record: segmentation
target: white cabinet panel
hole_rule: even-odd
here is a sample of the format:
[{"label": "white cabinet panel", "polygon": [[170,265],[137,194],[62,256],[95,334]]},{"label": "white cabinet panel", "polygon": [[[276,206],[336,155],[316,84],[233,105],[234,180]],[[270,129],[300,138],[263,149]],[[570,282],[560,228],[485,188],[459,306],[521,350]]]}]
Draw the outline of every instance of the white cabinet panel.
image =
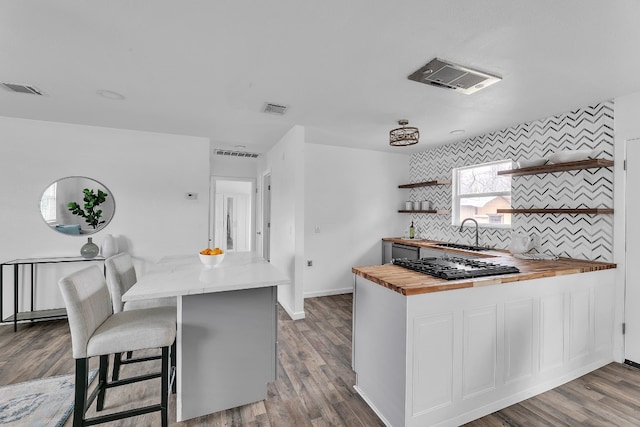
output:
[{"label": "white cabinet panel", "polygon": [[413,371],[414,375],[413,392],[413,415],[417,415],[423,412],[453,403],[453,389],[454,333],[453,329],[454,323],[453,312],[440,315],[418,318],[414,322],[414,334]]},{"label": "white cabinet panel", "polygon": [[[613,347],[613,340],[612,331],[614,327],[614,310],[594,310],[595,335],[594,340],[594,350],[598,353],[608,354]],[[596,306],[614,304],[612,293],[605,289],[596,287],[592,304]]]},{"label": "white cabinet panel", "polygon": [[588,355],[591,347],[591,315],[590,294],[589,289],[573,292],[570,297],[569,344],[569,359],[571,360]]},{"label": "white cabinet panel", "polygon": [[551,369],[559,367],[563,364],[565,351],[564,340],[566,326],[564,318],[564,294],[559,294],[542,297],[540,301],[540,371],[545,372]]},{"label": "white cabinet panel", "polygon": [[505,303],[504,323],[505,331],[505,382],[507,383],[531,376],[533,373],[534,363],[533,358],[534,354],[533,350],[534,332],[534,302],[531,298],[526,300],[514,301]]},{"label": "white cabinet panel", "polygon": [[464,331],[463,336],[463,379],[462,390],[463,398],[486,391],[494,388],[496,383],[497,329],[497,305],[471,310],[465,310],[463,314]]}]

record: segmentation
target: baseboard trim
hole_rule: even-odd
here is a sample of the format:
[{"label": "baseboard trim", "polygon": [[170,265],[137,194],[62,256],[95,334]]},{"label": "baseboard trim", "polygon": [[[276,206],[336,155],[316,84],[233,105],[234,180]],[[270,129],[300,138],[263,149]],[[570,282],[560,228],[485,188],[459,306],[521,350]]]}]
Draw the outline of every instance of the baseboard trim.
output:
[{"label": "baseboard trim", "polygon": [[309,292],[304,293],[304,298],[311,298],[328,296],[353,293],[353,287],[348,287],[350,288],[334,289],[321,291],[317,291]]},{"label": "baseboard trim", "polygon": [[376,407],[373,403],[358,385],[357,384],[353,386],[354,389],[358,394],[367,404],[374,412],[383,423],[384,425],[388,427],[392,427],[392,425],[383,415]]},{"label": "baseboard trim", "polygon": [[440,427],[444,427],[452,425],[461,425],[472,421],[498,411],[520,402],[531,398],[565,384],[613,362],[613,358],[608,357],[591,362],[587,365],[577,368],[556,378],[536,384],[522,391],[491,403],[481,407],[475,408],[465,413],[450,419],[434,424],[434,426]]},{"label": "baseboard trim", "polygon": [[303,311],[297,312],[293,312],[289,310],[289,308],[281,303],[279,303],[280,307],[286,312],[291,319],[292,320],[301,320],[305,318],[305,312]]}]

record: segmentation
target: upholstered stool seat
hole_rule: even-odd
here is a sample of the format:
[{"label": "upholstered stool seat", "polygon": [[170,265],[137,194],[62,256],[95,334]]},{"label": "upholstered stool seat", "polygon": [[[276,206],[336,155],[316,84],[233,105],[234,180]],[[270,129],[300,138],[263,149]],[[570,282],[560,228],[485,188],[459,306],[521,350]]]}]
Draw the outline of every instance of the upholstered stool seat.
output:
[{"label": "upholstered stool seat", "polygon": [[154,308],[121,312],[113,314],[97,328],[87,343],[87,357],[131,351],[158,348],[172,344],[175,338],[175,322],[171,317],[167,317],[165,310],[159,310]]},{"label": "upholstered stool seat", "polygon": [[[101,269],[95,265],[59,279],[59,286],[66,306],[71,335],[73,356],[76,361],[74,417],[73,426],[93,425],[157,411],[161,412],[161,426],[167,427],[167,409],[169,386],[169,348],[175,346],[176,328],[175,321],[164,313],[162,309],[152,309],[133,310],[114,314],[109,291]],[[160,377],[161,381],[160,403],[86,419],[86,411],[97,397],[96,411],[103,410],[107,389]],[[161,348],[161,370],[158,372],[120,380],[107,381],[109,355],[130,351]],[[91,395],[87,396],[89,358],[93,356],[100,356],[98,383]]]}]

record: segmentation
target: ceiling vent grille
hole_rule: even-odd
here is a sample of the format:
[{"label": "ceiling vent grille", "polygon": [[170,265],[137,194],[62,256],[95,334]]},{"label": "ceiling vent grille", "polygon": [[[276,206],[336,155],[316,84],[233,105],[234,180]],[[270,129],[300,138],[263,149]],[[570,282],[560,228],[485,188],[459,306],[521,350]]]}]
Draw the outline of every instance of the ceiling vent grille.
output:
[{"label": "ceiling vent grille", "polygon": [[277,104],[273,103],[265,103],[263,110],[263,112],[267,113],[280,115],[284,115],[288,108],[287,106]]},{"label": "ceiling vent grille", "polygon": [[41,91],[33,86],[17,84],[12,83],[0,82],[0,84],[8,90],[13,92],[20,93],[33,94],[42,96],[43,94]]},{"label": "ceiling vent grille", "polygon": [[242,151],[216,149],[214,154],[219,155],[237,157],[251,158],[255,158],[259,157],[259,153],[254,153]]},{"label": "ceiling vent grille", "polygon": [[435,58],[409,76],[408,79],[422,83],[443,88],[451,89],[468,95],[476,92],[500,81],[501,77],[449,62],[441,59]]}]

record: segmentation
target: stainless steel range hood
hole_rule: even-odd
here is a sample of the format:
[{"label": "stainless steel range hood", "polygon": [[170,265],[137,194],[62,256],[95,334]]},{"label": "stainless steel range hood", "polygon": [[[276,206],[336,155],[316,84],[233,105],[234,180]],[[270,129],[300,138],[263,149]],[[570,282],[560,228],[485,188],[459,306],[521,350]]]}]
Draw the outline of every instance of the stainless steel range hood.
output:
[{"label": "stainless steel range hood", "polygon": [[453,90],[469,95],[500,81],[501,77],[456,64],[437,58],[435,58],[409,76],[408,79],[422,83]]}]

